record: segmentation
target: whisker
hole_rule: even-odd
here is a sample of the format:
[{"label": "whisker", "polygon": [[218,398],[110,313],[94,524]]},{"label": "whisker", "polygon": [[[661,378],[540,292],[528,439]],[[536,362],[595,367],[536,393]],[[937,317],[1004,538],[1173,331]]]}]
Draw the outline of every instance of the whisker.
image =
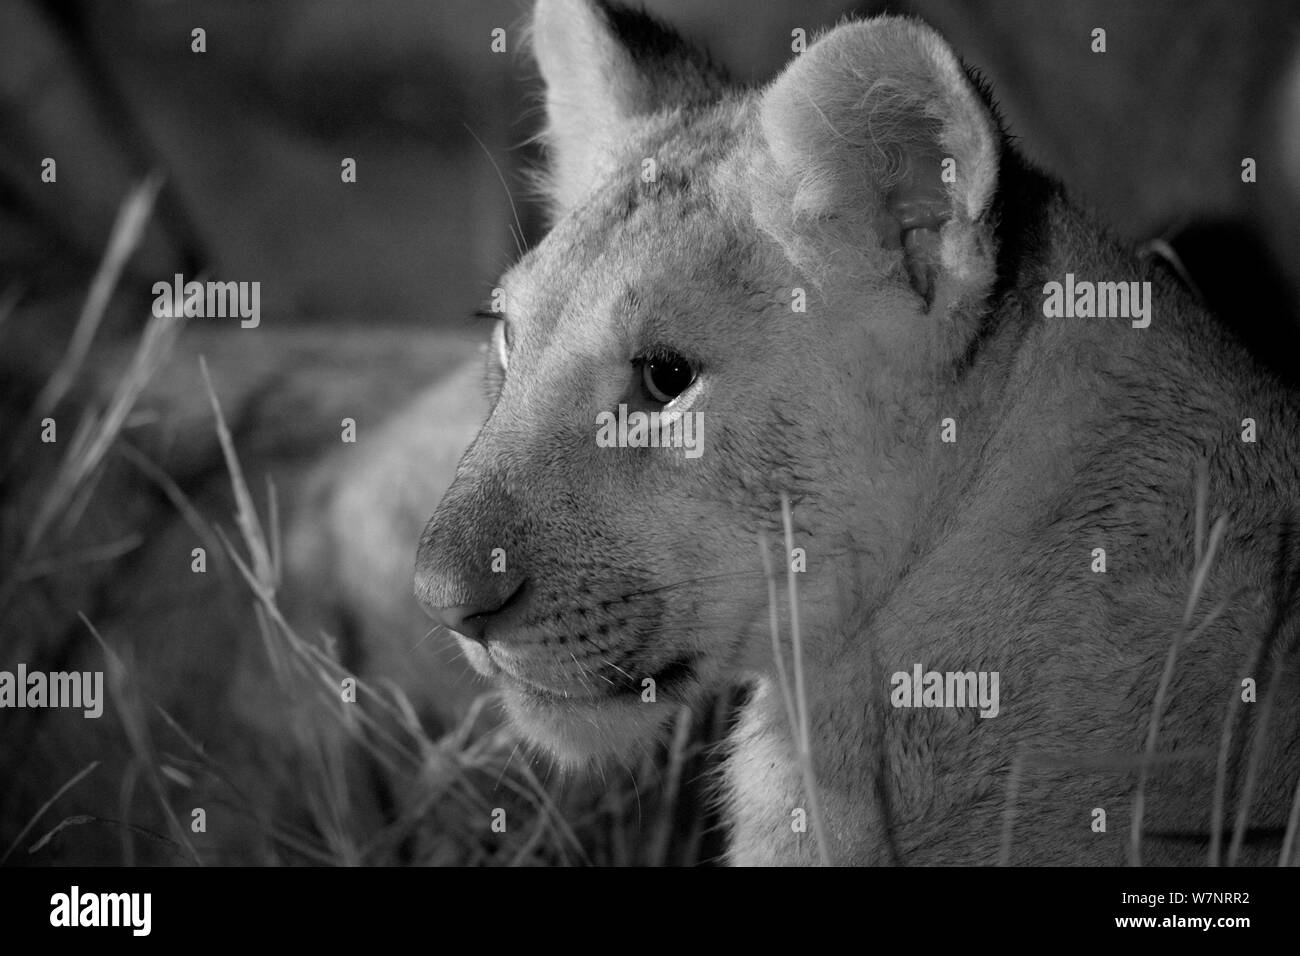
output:
[{"label": "whisker", "polygon": [[763,574],[760,568],[729,572],[721,572],[716,574],[700,576],[640,590],[622,593],[619,597],[624,600],[631,598],[653,594],[679,587],[732,578]]},{"label": "whisker", "polygon": [[505,762],[503,763],[501,771],[493,787],[493,792],[495,792],[500,788],[501,782],[505,775],[513,758],[520,749],[521,741],[517,740]]},{"label": "whisker", "polygon": [[438,624],[428,631],[411,649],[413,651],[431,637],[438,631],[447,628],[442,624]]},{"label": "whisker", "polygon": [[525,253],[522,242],[524,233],[511,192],[503,174],[488,148],[467,124],[461,123],[483,150],[494,170],[506,193],[514,219],[514,224],[518,231],[518,236],[512,229],[511,234],[514,238],[518,253],[522,257]]},{"label": "whisker", "polygon": [[[600,659],[603,664],[614,669],[627,678],[629,682],[635,683],[634,678],[628,672],[612,661],[600,654]],[[611,685],[614,682],[610,681]]]},{"label": "whisker", "polygon": [[[654,594],[675,588],[715,581],[755,576],[764,578],[765,574],[761,566],[699,576],[635,591],[625,592],[619,596],[625,600],[630,598]],[[818,552],[820,558],[827,560],[868,553],[866,549],[855,548]]]}]

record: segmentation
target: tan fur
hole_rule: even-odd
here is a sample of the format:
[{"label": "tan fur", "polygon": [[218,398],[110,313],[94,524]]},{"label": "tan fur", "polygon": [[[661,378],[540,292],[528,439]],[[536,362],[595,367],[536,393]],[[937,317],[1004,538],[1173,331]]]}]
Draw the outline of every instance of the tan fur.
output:
[{"label": "tan fur", "polygon": [[[1145,863],[1202,860],[1205,847],[1178,834],[1206,833],[1222,717],[1245,676],[1281,687],[1262,746],[1251,826],[1281,828],[1297,777],[1294,635],[1285,589],[1298,550],[1285,535],[1300,485],[1296,402],[1176,286],[1137,262],[1056,191],[993,193],[1013,165],[990,114],[945,43],[920,23],[886,18],[834,29],[765,91],[724,91],[715,76],[682,86],[683,57],[620,45],[617,15],[584,0],[541,0],[534,29],[552,116],[554,230],[502,278],[513,345],[498,400],[421,539],[415,588],[428,608],[511,605],[488,618],[485,642],[461,641],[475,668],[497,679],[520,730],[571,764],[627,753],[652,741],[681,702],[738,679],[756,688],[734,735],[726,783],[735,863],[815,863],[813,836],[792,831],[792,810],[809,807],[774,674],[757,532],[776,540],[781,492],[792,496],[796,542],[809,556],[799,584],[817,782],[837,863],[993,863],[999,852],[1011,766],[1028,758],[1017,799],[1010,859],[1025,863],[1118,863],[1126,860],[1136,772],[1162,667],[1185,610],[1193,561],[1194,470],[1208,457],[1210,515],[1226,515],[1227,531],[1193,620],[1227,599],[1222,616],[1180,654],[1158,749],[1196,756],[1153,771],[1147,787]],[[594,420],[635,388],[632,360],[654,343],[690,357],[700,376],[674,407],[705,414],[706,452],[694,461],[677,449],[598,449]],[[921,161],[955,156],[960,177],[942,195],[946,217],[918,247],[934,270],[928,299],[909,284],[902,251],[885,240]],[[1068,273],[1103,281],[1152,280],[1156,314],[1149,329],[1124,319],[1044,319],[1041,286]],[[891,708],[890,674],[925,669],[1000,672],[1001,714],[985,721],[971,710]],[[1237,794],[1265,705],[1248,703],[1231,750],[1230,794]],[[604,89],[689,89],[686,101],[598,96]],[[642,679],[668,669],[654,704],[641,701]],[[808,289],[808,313],[790,311],[792,288]],[[957,420],[957,443],[939,442],[941,419]],[[657,160],[658,183],[638,180],[645,157]],[[1257,420],[1258,444],[1238,438],[1245,417]],[[1107,573],[1089,569],[1094,547],[1107,549]],[[507,552],[507,572],[490,571],[492,548]],[[1025,208],[1020,235],[997,230]],[[1091,829],[1094,808],[1107,811],[1107,832]]]}]

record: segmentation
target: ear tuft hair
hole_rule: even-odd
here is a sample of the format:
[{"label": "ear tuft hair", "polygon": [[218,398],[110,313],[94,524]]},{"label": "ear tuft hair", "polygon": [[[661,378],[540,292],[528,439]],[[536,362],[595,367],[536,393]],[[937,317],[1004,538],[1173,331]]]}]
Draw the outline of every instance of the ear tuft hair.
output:
[{"label": "ear tuft hair", "polygon": [[703,105],[718,98],[727,87],[726,76],[704,56],[651,16],[599,0],[537,0],[530,29],[534,54],[545,84],[546,128],[542,135],[551,165],[544,187],[556,216],[580,203],[597,179],[614,164],[618,147],[637,121],[666,109]]}]

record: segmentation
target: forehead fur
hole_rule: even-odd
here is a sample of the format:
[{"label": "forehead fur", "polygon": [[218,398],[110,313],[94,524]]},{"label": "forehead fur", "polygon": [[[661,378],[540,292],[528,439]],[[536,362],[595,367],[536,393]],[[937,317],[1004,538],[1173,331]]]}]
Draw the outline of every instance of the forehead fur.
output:
[{"label": "forehead fur", "polygon": [[[734,171],[739,156],[751,150],[757,129],[755,104],[748,98],[736,95],[708,108],[665,112],[643,121],[618,151],[618,159],[578,204],[563,215],[540,245],[531,251],[507,274],[508,287],[540,283],[558,271],[570,277],[589,270],[598,259],[608,261],[618,245],[650,245],[636,251],[649,256],[638,269],[680,252],[698,258],[706,245],[715,246],[751,227],[749,194]],[[651,178],[644,177],[650,162],[654,171]]]}]

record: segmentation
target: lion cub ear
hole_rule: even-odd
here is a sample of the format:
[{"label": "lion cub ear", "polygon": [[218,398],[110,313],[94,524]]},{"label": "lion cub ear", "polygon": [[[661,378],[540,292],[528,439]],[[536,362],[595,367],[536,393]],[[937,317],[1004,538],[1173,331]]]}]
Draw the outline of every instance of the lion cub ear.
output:
[{"label": "lion cub ear", "polygon": [[785,228],[801,234],[798,245],[829,239],[864,250],[873,272],[893,274],[910,285],[929,307],[937,299],[950,306],[972,294],[987,294],[996,272],[992,226],[986,220],[996,187],[1000,137],[996,121],[951,49],[933,30],[916,21],[887,17],[838,27],[819,39],[763,93],[760,124],[783,184]]},{"label": "lion cub ear", "polygon": [[550,168],[544,184],[555,219],[580,202],[602,176],[618,163],[618,148],[638,120],[664,109],[708,103],[726,88],[726,77],[677,35],[647,15],[595,0],[536,0],[531,25],[532,48],[545,86],[546,126],[542,136]]}]

